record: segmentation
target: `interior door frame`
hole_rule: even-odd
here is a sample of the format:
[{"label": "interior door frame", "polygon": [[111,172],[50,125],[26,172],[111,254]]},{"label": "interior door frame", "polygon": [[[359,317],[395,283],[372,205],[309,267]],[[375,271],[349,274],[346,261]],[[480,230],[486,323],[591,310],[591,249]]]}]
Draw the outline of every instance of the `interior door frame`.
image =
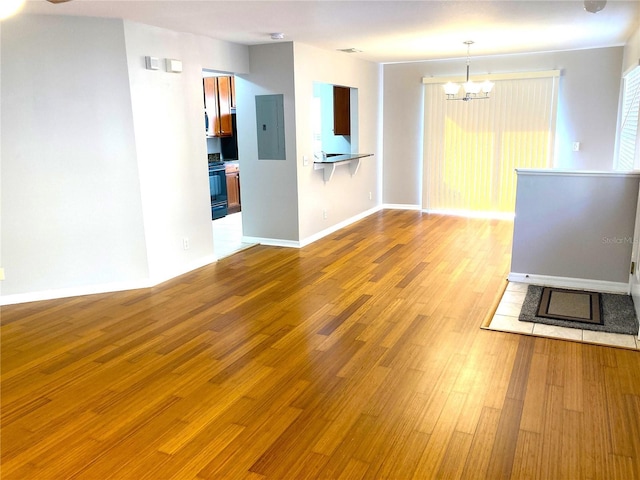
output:
[{"label": "interior door frame", "polygon": [[[636,314],[640,319],[640,235],[640,185],[639,187],[637,204],[631,257],[632,267],[630,271],[629,290],[632,297]],[[638,339],[640,339],[640,330],[638,333]]]}]

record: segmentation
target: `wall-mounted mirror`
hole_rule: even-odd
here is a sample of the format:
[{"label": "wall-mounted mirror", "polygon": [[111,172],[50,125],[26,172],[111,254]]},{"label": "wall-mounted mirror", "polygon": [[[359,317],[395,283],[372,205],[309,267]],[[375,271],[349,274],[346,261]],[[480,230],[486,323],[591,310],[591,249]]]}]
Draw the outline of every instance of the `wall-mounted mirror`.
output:
[{"label": "wall-mounted mirror", "polygon": [[358,152],[358,90],[355,88],[318,82],[314,82],[313,89],[312,120],[313,130],[313,145],[314,153],[317,157],[322,152],[328,155]]}]

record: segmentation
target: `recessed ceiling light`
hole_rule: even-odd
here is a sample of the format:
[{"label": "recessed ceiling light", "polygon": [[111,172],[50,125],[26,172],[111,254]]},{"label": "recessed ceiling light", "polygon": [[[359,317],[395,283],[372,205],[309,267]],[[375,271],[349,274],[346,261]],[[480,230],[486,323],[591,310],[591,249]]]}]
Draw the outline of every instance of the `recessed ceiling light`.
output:
[{"label": "recessed ceiling light", "polygon": [[279,32],[275,32],[270,34],[270,38],[273,40],[279,40],[284,39],[285,36],[284,33]]},{"label": "recessed ceiling light", "polygon": [[363,51],[358,49],[351,47],[353,48],[339,49],[337,50],[340,51],[347,53],[360,53]]},{"label": "recessed ceiling light", "polygon": [[4,19],[9,17],[18,12],[25,4],[25,0],[7,0],[0,3],[0,19]]}]

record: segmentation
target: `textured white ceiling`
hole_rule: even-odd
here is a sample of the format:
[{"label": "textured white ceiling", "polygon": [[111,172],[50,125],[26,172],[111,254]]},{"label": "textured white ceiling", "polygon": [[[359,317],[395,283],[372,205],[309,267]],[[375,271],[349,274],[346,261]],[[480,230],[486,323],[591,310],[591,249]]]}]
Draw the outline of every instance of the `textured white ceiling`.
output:
[{"label": "textured white ceiling", "polygon": [[640,1],[609,0],[604,10],[596,14],[584,12],[582,0],[552,1],[524,0],[470,1],[402,0],[311,1],[307,0],[286,1],[146,0],[80,0],[54,5],[42,0],[29,0],[23,12],[34,13],[124,18],[177,31],[194,33],[248,45],[274,42],[268,37],[271,32],[283,32],[286,36],[284,41],[296,41],[331,50],[354,47],[364,52],[352,55],[375,62],[399,62],[460,57],[466,54],[463,40],[475,40],[471,55],[484,55],[581,49],[623,45],[640,22]]}]

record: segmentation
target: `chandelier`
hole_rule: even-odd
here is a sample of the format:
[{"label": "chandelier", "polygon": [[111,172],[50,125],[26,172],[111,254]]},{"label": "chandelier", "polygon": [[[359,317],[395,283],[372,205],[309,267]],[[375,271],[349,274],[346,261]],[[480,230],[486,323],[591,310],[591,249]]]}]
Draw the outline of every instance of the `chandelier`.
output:
[{"label": "chandelier", "polygon": [[462,86],[466,95],[462,97],[457,96],[461,86],[455,83],[449,82],[444,85],[444,89],[447,100],[457,100],[468,101],[478,99],[487,99],[494,85],[493,83],[487,80],[481,83],[474,82],[469,79],[470,67],[470,47],[474,42],[469,40],[469,41],[462,42],[467,46],[466,81]]}]

